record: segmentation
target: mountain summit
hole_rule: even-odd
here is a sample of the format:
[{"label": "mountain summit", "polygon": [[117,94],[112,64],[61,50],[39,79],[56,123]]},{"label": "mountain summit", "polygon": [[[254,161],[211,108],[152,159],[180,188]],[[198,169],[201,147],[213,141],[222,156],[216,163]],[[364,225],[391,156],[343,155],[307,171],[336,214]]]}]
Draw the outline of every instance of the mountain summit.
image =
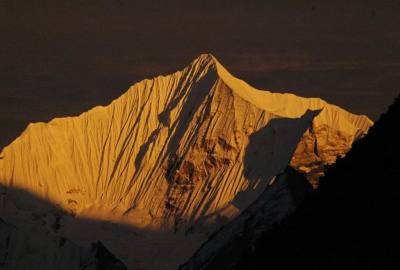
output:
[{"label": "mountain summit", "polygon": [[[30,124],[21,136],[3,150],[0,156],[0,184],[8,190],[15,188],[24,190],[63,209],[78,218],[111,221],[141,230],[187,232],[205,231],[209,233],[234,218],[251,204],[265,189],[274,184],[275,177],[284,172],[288,164],[305,175],[314,186],[318,186],[318,177],[323,174],[324,165],[333,163],[337,156],[342,156],[350,149],[353,142],[366,134],[372,123],[366,116],[355,115],[317,98],[304,98],[289,94],[274,93],[256,89],[233,76],[211,54],[202,54],[181,71],[136,83],[124,94],[106,107],[97,107],[76,117],[59,118],[46,123]],[[114,248],[121,259],[132,260],[125,247]],[[19,205],[21,199],[13,197],[15,208]]]}]

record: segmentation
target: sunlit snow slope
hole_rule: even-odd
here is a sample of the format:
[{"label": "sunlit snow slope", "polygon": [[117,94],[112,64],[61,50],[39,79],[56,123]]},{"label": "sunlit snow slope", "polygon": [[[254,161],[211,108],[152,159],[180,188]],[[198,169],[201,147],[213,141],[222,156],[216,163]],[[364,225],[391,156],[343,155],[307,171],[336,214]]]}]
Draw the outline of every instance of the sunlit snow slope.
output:
[{"label": "sunlit snow slope", "polygon": [[289,94],[282,94],[258,90],[231,75],[212,55],[203,54],[183,70],[170,75],[142,81],[132,86],[126,93],[106,107],[97,107],[79,116],[55,119],[48,123],[38,123],[29,125],[25,132],[2,152],[0,158],[0,181],[2,185],[26,190],[79,216],[91,217],[99,219],[116,219],[142,228],[171,229],[189,228],[195,224],[209,224],[220,218],[231,219],[252,202],[258,196],[273,177],[282,172],[290,162],[294,168],[309,174],[309,178],[315,184],[316,178],[313,172],[319,173],[323,165],[334,162],[336,156],[346,154],[353,141],[366,133],[372,123],[366,116],[357,116],[317,98],[304,98]]}]

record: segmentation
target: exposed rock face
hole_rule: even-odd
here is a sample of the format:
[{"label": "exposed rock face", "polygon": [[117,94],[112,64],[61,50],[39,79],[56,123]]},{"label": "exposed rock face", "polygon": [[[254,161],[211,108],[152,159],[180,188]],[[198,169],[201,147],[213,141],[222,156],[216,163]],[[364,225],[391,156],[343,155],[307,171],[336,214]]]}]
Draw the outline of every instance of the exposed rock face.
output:
[{"label": "exposed rock face", "polygon": [[305,173],[315,186],[324,164],[329,164],[349,150],[353,141],[365,134],[372,123],[366,116],[357,116],[317,98],[303,98],[290,94],[281,94],[258,90],[235,78],[212,55],[202,55],[183,70],[167,76],[161,76],[135,84],[126,93],[106,107],[97,107],[77,117],[55,119],[47,124],[41,123],[29,125],[26,131],[0,154],[0,183],[6,187],[23,189],[81,218],[108,220],[146,230],[185,231],[204,231],[209,232],[237,216],[261,194],[275,176],[283,172],[289,163],[298,170]]},{"label": "exposed rock face", "polygon": [[337,157],[344,157],[347,152],[350,148],[353,142],[365,134],[353,134],[349,133],[344,130],[332,130],[327,124],[322,124],[306,131],[298,145],[296,150],[290,163],[292,167],[306,175],[310,182],[315,187],[317,187],[319,183],[319,177],[323,176],[326,166],[334,163]]}]

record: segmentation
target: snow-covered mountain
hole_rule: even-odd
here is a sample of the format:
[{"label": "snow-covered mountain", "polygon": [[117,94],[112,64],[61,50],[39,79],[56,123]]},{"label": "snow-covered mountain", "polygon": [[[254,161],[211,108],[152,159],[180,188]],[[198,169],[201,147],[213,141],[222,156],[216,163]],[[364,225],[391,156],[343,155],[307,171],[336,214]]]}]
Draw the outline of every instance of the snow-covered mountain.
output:
[{"label": "snow-covered mountain", "polygon": [[[315,187],[325,165],[333,163],[337,157],[345,154],[355,140],[365,135],[372,123],[366,116],[355,115],[317,98],[307,98],[255,89],[243,81],[234,77],[209,53],[200,56],[182,71],[133,84],[126,93],[106,107],[97,107],[79,116],[55,119],[48,123],[31,124],[21,136],[3,150],[0,156],[0,183],[4,188],[4,200],[8,200],[7,190],[20,189],[69,213],[76,218],[65,217],[59,232],[75,240],[100,240],[106,243],[112,252],[131,268],[154,269],[159,267],[152,257],[155,251],[161,263],[174,253],[174,257],[161,269],[174,269],[197,249],[208,234],[233,219],[257,199],[262,192],[274,185],[275,177],[284,172],[288,165],[305,174]],[[89,235],[78,229],[77,220],[102,222],[97,233]],[[121,235],[115,227],[105,228],[104,223],[125,226],[135,232]],[[18,209],[22,199],[14,196],[12,204]],[[184,252],[179,251],[183,246],[190,242]],[[140,235],[150,235],[146,240]],[[139,244],[141,251],[136,252]]]}]

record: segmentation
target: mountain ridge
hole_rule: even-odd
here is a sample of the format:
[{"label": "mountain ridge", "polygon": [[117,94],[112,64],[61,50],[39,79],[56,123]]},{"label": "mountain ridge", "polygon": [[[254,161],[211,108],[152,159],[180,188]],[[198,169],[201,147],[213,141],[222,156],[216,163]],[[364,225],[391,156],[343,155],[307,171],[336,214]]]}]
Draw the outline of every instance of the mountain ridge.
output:
[{"label": "mountain ridge", "polygon": [[[47,122],[41,122],[29,123],[27,127],[28,128],[32,125],[51,124],[59,120],[82,116],[93,111],[95,112],[106,108],[121,98],[128,94],[128,92],[132,90],[132,87],[138,84],[143,84],[156,79],[165,79],[172,75],[183,74],[185,70],[198,63],[206,68],[213,67],[223,81],[234,90],[238,88],[234,85],[242,85],[247,90],[259,91],[259,92],[264,94],[267,98],[269,94],[276,95],[281,95],[290,99],[293,98],[299,98],[303,100],[311,100],[324,105],[328,105],[341,110],[345,111],[345,110],[337,106],[329,104],[323,99],[314,97],[308,98],[304,98],[291,93],[273,93],[267,90],[256,89],[244,81],[233,76],[218,60],[212,53],[202,53],[181,71],[177,71],[173,73],[144,79],[133,84],[126,92],[116,99],[111,102],[107,105],[98,105],[80,114],[73,116],[56,117]],[[356,115],[349,113],[355,118],[354,120],[365,123],[360,123],[361,129],[365,130],[367,126],[371,126],[374,122],[365,115]],[[282,117],[287,116],[287,115],[278,113],[275,115]],[[265,106],[258,106],[261,110]],[[252,103],[257,106],[259,102]],[[275,111],[268,111],[273,114]],[[318,105],[323,108],[325,106]],[[21,135],[27,130],[25,129]],[[243,94],[240,95],[243,99]],[[313,106],[318,107],[317,104]],[[236,92],[241,92],[240,90]],[[20,137],[19,135],[16,139]],[[281,110],[274,110],[279,111]]]}]

